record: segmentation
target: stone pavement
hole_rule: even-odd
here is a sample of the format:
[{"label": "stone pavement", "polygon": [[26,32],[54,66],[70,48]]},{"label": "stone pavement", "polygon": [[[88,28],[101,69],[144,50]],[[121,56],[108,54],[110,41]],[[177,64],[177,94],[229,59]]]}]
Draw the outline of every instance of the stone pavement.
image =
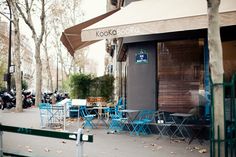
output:
[{"label": "stone pavement", "polygon": [[[182,141],[171,141],[166,137],[161,137],[160,139],[158,135],[138,136],[131,136],[127,133],[124,132],[112,134],[108,134],[106,129],[98,128],[100,129],[85,130],[85,134],[92,133],[94,136],[94,143],[84,143],[84,157],[190,157],[209,157],[209,141],[205,141],[201,146],[197,141],[193,141],[191,145],[189,145]],[[58,139],[42,137],[36,136],[22,135],[11,133],[4,132],[3,137],[3,142],[4,144],[3,149],[12,152],[17,152],[28,156],[39,157],[76,157],[76,146],[75,141],[70,141]],[[16,113],[11,110],[0,111],[0,122],[5,125],[9,125],[23,127],[38,129],[40,128],[40,119],[39,112],[38,108],[30,108],[32,109],[27,109],[22,113]],[[70,121],[65,129],[72,132],[77,131],[78,127],[78,121]],[[198,151],[206,149],[206,153],[201,153]]]}]

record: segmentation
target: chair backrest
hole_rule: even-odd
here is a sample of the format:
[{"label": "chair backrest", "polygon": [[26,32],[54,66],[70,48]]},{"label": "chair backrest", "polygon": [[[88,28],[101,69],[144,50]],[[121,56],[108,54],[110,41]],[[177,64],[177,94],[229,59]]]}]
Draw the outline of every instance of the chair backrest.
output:
[{"label": "chair backrest", "polygon": [[125,107],[123,103],[123,98],[121,97],[118,101],[116,105],[115,106],[115,114],[121,116],[123,116],[121,115],[123,114],[118,111],[121,110],[125,109]]},{"label": "chair backrest", "polygon": [[156,111],[152,110],[142,110],[139,114],[137,119],[140,120],[142,120],[152,122],[154,121]]},{"label": "chair backrest", "polygon": [[111,108],[109,107],[107,107],[103,109],[104,111],[104,113],[110,113],[111,112]]},{"label": "chair backrest", "polygon": [[171,116],[169,115],[172,113],[168,112],[162,111],[160,113],[160,117],[161,123],[173,123],[174,122]]},{"label": "chair backrest", "polygon": [[88,110],[86,106],[80,106],[79,109],[79,111],[82,116],[83,117],[89,115],[89,114]]},{"label": "chair backrest", "polygon": [[49,103],[39,103],[39,109],[47,109],[51,107],[51,104]]}]

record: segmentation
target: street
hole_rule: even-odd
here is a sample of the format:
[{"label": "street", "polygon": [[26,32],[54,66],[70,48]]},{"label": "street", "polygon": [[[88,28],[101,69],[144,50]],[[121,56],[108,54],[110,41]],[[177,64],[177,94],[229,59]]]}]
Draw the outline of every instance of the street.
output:
[{"label": "street", "polygon": [[[94,135],[94,143],[84,143],[84,157],[145,157],[173,157],[171,156],[178,157],[209,157],[209,141],[205,141],[201,146],[196,139],[191,145],[189,145],[182,141],[172,141],[167,137],[161,137],[161,139],[158,135],[138,136],[131,136],[127,133],[124,132],[112,134],[107,134],[107,130],[102,128],[91,130],[85,130],[85,135],[90,133]],[[15,152],[29,156],[40,157],[64,157],[66,156],[71,157],[76,156],[76,146],[75,141],[72,141],[35,136],[17,134],[4,132],[3,137],[3,147],[4,151],[11,152]],[[0,122],[5,125],[9,125],[30,128],[39,129],[40,123],[40,119],[39,112],[38,108],[25,109],[23,113],[17,113],[8,110],[0,111]],[[70,121],[65,129],[73,132],[78,129],[78,125],[77,121]],[[205,151],[206,148],[206,153],[201,153],[198,151]]]}]

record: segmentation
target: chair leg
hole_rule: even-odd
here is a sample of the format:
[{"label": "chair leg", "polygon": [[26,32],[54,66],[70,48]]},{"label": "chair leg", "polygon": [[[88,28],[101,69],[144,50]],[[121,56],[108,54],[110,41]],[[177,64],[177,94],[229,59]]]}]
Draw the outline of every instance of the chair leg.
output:
[{"label": "chair leg", "polygon": [[96,128],[95,124],[92,122],[92,119],[88,118],[83,119],[85,120],[83,127],[86,128],[84,127],[92,128]]},{"label": "chair leg", "polygon": [[163,125],[156,124],[156,127],[159,132],[160,136],[164,136],[164,135],[165,131],[164,133],[166,127]]}]

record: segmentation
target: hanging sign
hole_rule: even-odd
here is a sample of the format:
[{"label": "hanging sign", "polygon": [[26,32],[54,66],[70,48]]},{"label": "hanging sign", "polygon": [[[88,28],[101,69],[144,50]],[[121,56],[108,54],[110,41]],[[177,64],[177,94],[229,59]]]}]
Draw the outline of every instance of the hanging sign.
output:
[{"label": "hanging sign", "polygon": [[143,63],[148,63],[148,54],[145,50],[141,49],[137,54],[136,52],[135,60],[136,58],[136,63],[142,64]]}]

